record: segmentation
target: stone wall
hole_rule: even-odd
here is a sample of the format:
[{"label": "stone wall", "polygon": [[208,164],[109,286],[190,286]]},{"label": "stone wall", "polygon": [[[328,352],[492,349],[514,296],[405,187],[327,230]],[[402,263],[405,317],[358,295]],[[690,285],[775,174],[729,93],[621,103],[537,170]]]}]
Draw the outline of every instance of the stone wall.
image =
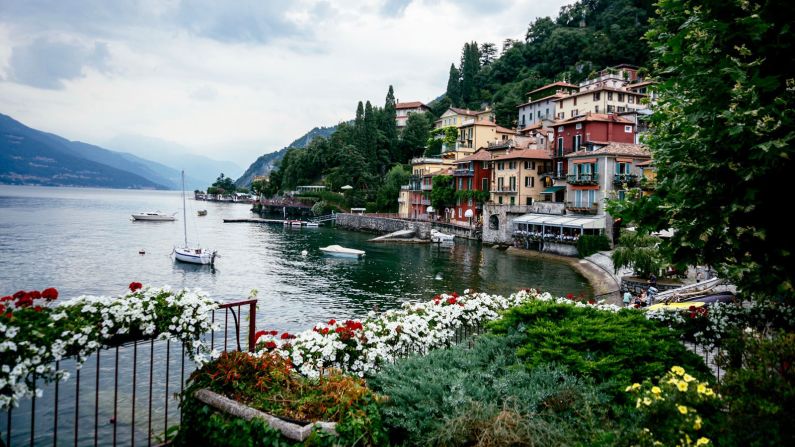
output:
[{"label": "stone wall", "polygon": [[[648,281],[640,278],[626,276],[621,278],[620,292],[623,293],[627,290],[634,295],[639,295],[644,290],[648,289]],[[683,284],[661,284],[659,281],[656,286],[659,292],[675,289],[683,286]]]},{"label": "stone wall", "polygon": [[461,238],[477,240],[480,240],[480,236],[481,234],[480,229],[474,228],[470,228],[454,225],[442,223],[437,223],[432,223],[432,228],[440,232],[448,234],[454,234],[456,237]]},{"label": "stone wall", "polygon": [[379,217],[372,217],[364,214],[338,213],[336,220],[336,225],[341,228],[357,231],[370,232],[380,234],[385,234],[401,230],[414,229],[418,232],[417,237],[427,239],[430,237],[430,223],[426,222],[420,222],[398,219]]}]

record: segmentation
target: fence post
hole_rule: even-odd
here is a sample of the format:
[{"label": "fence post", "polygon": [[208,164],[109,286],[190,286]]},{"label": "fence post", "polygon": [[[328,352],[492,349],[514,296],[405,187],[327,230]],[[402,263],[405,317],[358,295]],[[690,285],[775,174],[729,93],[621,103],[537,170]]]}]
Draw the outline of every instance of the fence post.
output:
[{"label": "fence post", "polygon": [[255,336],[256,328],[255,324],[256,316],[256,300],[255,300],[249,304],[249,337],[249,352],[254,352],[255,348]]}]

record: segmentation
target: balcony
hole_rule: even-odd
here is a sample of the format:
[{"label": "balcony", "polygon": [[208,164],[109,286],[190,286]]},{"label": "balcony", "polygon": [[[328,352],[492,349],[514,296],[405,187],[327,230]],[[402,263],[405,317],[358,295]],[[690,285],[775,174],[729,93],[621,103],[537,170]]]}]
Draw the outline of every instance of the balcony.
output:
[{"label": "balcony", "polygon": [[474,170],[468,169],[456,169],[452,172],[454,176],[473,176],[474,174]]},{"label": "balcony", "polygon": [[565,178],[568,184],[580,186],[585,185],[598,185],[599,178],[597,174],[581,174],[577,175],[569,175]]},{"label": "balcony", "polygon": [[431,191],[432,189],[432,184],[428,184],[422,183],[420,189],[422,191]]},{"label": "balcony", "polygon": [[431,203],[430,199],[421,199],[420,202],[421,205],[431,205]]},{"label": "balcony", "polygon": [[498,187],[498,188],[490,192],[501,194],[516,194],[517,191],[515,187],[514,188],[506,187],[501,187],[503,188]]},{"label": "balcony", "polygon": [[615,187],[623,187],[624,184],[628,187],[634,187],[638,185],[637,175],[633,174],[616,174],[614,177],[613,183]]},{"label": "balcony", "polygon": [[580,204],[576,204],[572,202],[566,202],[566,210],[568,213],[579,214],[590,214],[594,215],[598,213],[598,203],[595,202],[589,205],[585,203]]}]

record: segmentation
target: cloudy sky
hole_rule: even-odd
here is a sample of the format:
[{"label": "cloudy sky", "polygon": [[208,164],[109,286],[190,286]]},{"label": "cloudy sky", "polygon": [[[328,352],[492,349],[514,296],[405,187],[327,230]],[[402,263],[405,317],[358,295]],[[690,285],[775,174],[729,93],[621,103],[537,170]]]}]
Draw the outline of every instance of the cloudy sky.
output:
[{"label": "cloudy sky", "polygon": [[530,20],[540,16],[556,16],[561,6],[572,0],[386,0],[352,1],[301,0],[283,1],[255,0],[132,0],[0,0],[0,111],[32,127],[101,146],[120,136],[143,136],[176,142],[199,154],[233,161],[245,167],[260,154],[279,149],[315,126],[332,125],[351,118],[360,99],[382,105],[389,84],[394,86],[399,101],[429,101],[445,90],[450,62],[458,61],[464,41],[501,43],[505,38],[522,38]]}]

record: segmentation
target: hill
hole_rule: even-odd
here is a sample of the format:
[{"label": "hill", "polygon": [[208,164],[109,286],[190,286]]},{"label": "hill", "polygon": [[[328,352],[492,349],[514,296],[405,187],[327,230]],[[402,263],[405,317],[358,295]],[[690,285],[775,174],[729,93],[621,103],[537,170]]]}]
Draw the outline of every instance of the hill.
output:
[{"label": "hill", "polygon": [[0,183],[30,185],[96,187],[140,189],[168,189],[172,186],[165,179],[154,172],[148,161],[135,158],[125,158],[125,154],[121,154],[84,143],[70,141],[56,135],[30,128],[6,115],[0,114]]},{"label": "hill", "polygon": [[268,175],[276,166],[279,161],[283,159],[289,148],[306,148],[312,140],[317,137],[329,137],[336,131],[337,126],[331,127],[316,127],[294,141],[287,146],[277,151],[265,154],[257,158],[234,184],[238,187],[248,187],[255,176],[259,176]]}]

